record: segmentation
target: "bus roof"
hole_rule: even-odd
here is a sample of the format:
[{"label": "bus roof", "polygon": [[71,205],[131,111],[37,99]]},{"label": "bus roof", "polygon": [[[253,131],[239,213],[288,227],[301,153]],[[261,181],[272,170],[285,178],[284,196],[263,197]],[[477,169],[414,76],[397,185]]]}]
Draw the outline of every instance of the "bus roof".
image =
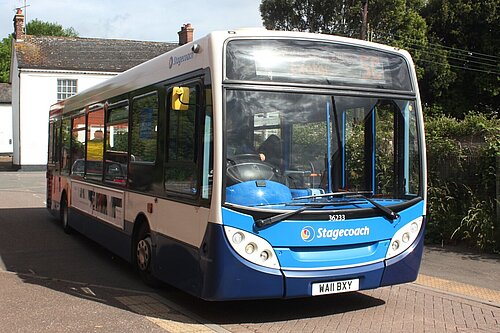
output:
[{"label": "bus roof", "polygon": [[[109,99],[165,80],[197,69],[206,68],[209,64],[209,56],[198,57],[209,50],[216,52],[222,52],[222,48],[217,49],[218,45],[222,45],[228,38],[286,38],[315,40],[336,42],[356,46],[368,47],[399,54],[405,58],[411,64],[411,58],[407,52],[390,46],[344,37],[312,33],[281,31],[272,31],[261,28],[245,28],[239,29],[213,32],[201,38],[174,49],[117,75],[65,100],[64,103],[55,103],[54,108],[64,108],[63,113],[81,109],[87,106],[105,101]],[[194,45],[199,44],[199,52],[195,51]]]}]

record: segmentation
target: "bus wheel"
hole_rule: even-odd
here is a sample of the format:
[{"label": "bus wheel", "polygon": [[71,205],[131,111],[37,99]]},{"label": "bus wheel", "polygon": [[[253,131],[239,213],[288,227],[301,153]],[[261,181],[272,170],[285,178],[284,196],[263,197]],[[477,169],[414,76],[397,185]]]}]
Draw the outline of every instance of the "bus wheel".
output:
[{"label": "bus wheel", "polygon": [[152,241],[149,229],[146,224],[143,224],[138,231],[135,243],[135,265],[140,275],[142,280],[148,285],[154,287],[159,287],[161,282],[152,275],[152,266],[153,250]]},{"label": "bus wheel", "polygon": [[66,234],[70,234],[72,230],[71,226],[69,224],[69,211],[67,199],[65,195],[63,195],[60,205],[60,218],[62,226],[63,229]]}]

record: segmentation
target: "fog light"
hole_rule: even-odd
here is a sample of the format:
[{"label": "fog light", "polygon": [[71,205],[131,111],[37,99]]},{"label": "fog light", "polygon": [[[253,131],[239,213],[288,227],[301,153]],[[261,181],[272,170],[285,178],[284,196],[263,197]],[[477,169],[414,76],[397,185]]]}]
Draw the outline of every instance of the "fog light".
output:
[{"label": "fog light", "polygon": [[245,248],[245,252],[248,254],[252,254],[256,249],[256,246],[252,243],[248,243],[250,244],[247,244]]},{"label": "fog light", "polygon": [[263,260],[261,261],[265,261],[268,260],[270,255],[269,252],[265,251],[263,251],[262,253],[261,251],[260,258]]},{"label": "fog light", "polygon": [[405,244],[406,243],[410,240],[410,234],[407,232],[403,234],[402,236],[402,240]]},{"label": "fog light", "polygon": [[417,223],[413,222],[410,227],[412,233],[414,233],[418,231],[419,227]]},{"label": "fog light", "polygon": [[239,244],[243,241],[244,237],[242,233],[238,232],[233,235],[232,239],[235,244]]},{"label": "fog light", "polygon": [[391,245],[393,251],[397,251],[397,248],[398,250],[400,243],[399,245],[399,241],[395,240]]}]

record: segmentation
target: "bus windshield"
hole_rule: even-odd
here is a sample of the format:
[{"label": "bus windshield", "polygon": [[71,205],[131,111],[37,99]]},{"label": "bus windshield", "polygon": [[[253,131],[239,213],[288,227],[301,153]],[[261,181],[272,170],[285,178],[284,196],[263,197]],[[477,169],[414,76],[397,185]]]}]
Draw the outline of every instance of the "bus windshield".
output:
[{"label": "bus windshield", "polygon": [[415,100],[380,97],[359,97],[304,93],[232,90],[226,91],[226,133],[225,140],[226,162],[226,203],[253,207],[281,205],[304,197],[331,199],[323,194],[346,191],[362,193],[373,198],[398,203],[421,195],[419,143]]}]

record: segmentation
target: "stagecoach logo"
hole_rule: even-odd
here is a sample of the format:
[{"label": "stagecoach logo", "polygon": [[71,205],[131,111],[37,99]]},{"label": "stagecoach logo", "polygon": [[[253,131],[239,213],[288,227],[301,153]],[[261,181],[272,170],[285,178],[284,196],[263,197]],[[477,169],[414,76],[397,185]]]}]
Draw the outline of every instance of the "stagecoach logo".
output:
[{"label": "stagecoach logo", "polygon": [[302,239],[306,242],[309,242],[313,240],[315,236],[315,232],[313,228],[309,226],[307,226],[302,229],[301,234]]},{"label": "stagecoach logo", "polygon": [[194,56],[194,52],[192,50],[191,52],[184,55],[178,57],[176,56],[171,56],[169,60],[169,69],[170,69],[175,65],[179,66],[184,62],[191,60]]},{"label": "stagecoach logo", "polygon": [[301,234],[301,238],[306,242],[310,242],[315,238],[319,239],[324,238],[330,239],[335,241],[340,238],[346,237],[367,236],[370,234],[370,228],[367,226],[355,228],[337,229],[318,228],[317,230],[309,226],[307,226],[302,229]]}]

